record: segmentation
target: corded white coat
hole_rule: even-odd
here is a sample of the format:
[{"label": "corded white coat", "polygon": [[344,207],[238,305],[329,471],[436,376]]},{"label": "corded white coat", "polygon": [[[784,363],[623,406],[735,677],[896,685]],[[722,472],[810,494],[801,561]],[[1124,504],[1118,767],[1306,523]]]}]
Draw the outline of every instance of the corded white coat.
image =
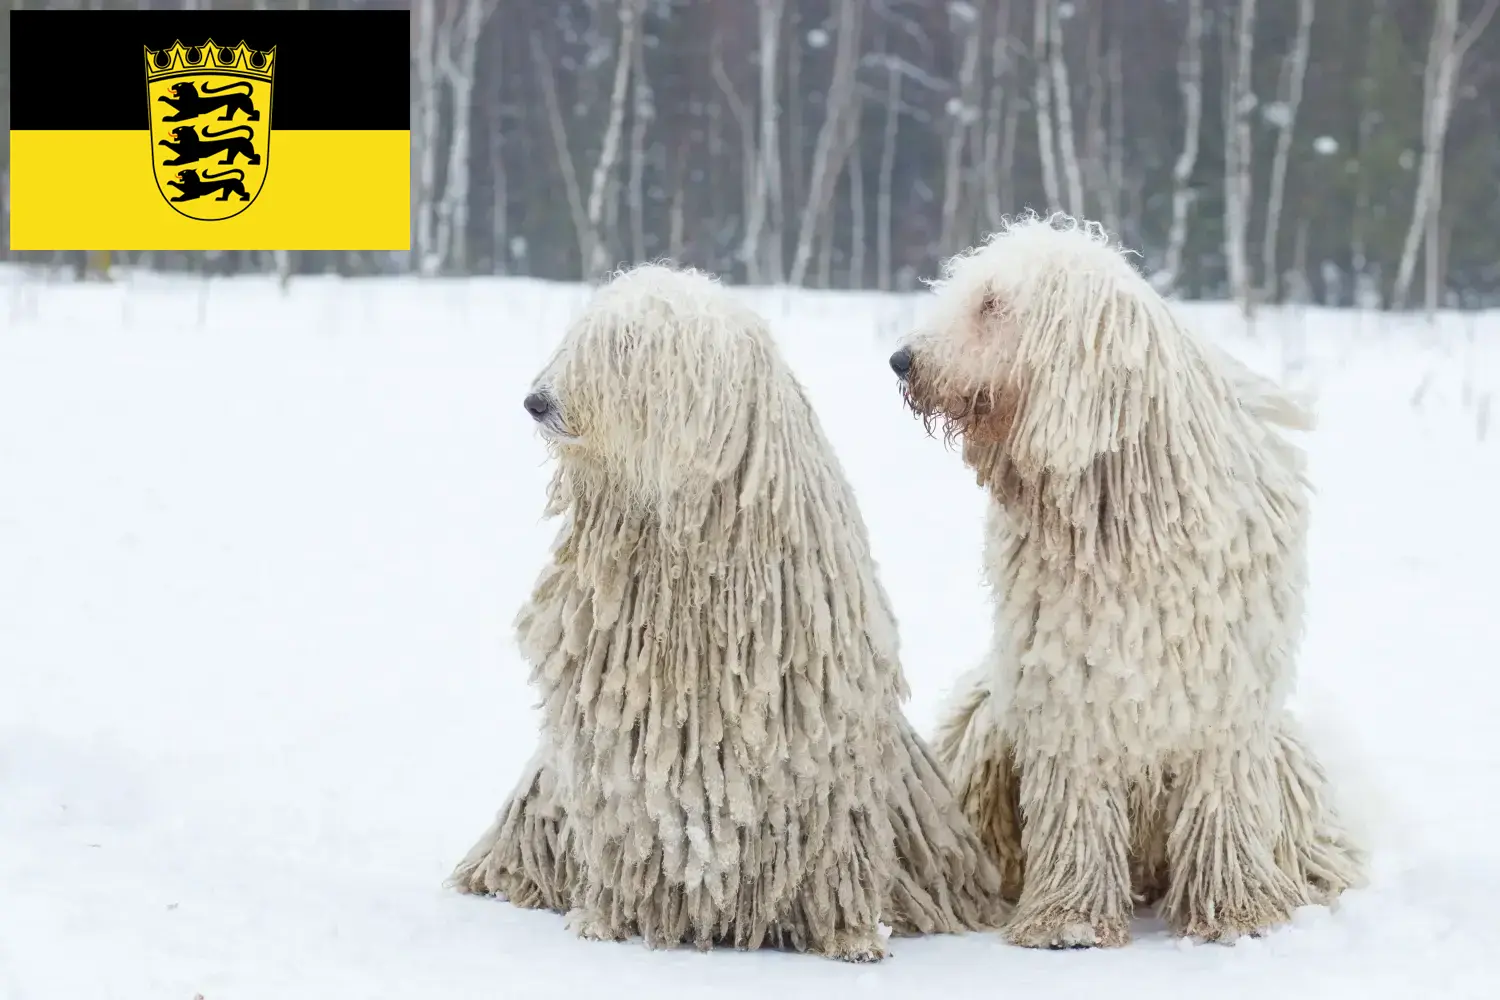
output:
[{"label": "corded white coat", "polygon": [[460,888],[569,913],[569,925],[585,937],[612,940],[640,934],[652,946],[780,946],[865,962],[886,954],[882,922],[900,933],[955,931],[998,925],[1003,917],[999,876],[925,746],[899,711],[905,692],[893,614],[879,581],[856,500],[810,406],[759,317],[706,275],[650,264],[623,273],[599,290],[532,388],[551,405],[539,423],[558,461],[548,510],[564,518],[556,547],[517,623],[519,643],[543,702],[542,744],[499,816],[454,874]]},{"label": "corded white coat", "polygon": [[1007,897],[1019,900],[1006,932],[1018,944],[1049,947],[1124,944],[1134,901],[1156,902],[1173,929],[1212,940],[1259,932],[1287,920],[1298,905],[1329,900],[1362,879],[1363,857],[1342,829],[1328,799],[1324,776],[1285,707],[1303,627],[1308,501],[1303,454],[1274,427],[1310,428],[1312,419],[1302,403],[1196,336],[1093,225],[1027,216],[949,262],[932,303],[932,318],[906,342],[911,366],[902,385],[912,409],[962,443],[964,458],[991,496],[983,559],[995,602],[993,645],[985,663],[963,680],[936,742],[950,778],[1003,872]]}]

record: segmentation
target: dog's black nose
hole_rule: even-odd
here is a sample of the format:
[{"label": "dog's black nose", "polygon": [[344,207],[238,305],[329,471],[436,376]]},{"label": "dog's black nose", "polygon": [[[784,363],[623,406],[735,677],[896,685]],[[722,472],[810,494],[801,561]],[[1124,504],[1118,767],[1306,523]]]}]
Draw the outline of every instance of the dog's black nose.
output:
[{"label": "dog's black nose", "polygon": [[889,362],[891,368],[899,377],[906,378],[911,368],[913,359],[911,351],[907,348],[901,348],[891,355]]},{"label": "dog's black nose", "polygon": [[535,392],[526,396],[523,401],[523,405],[527,412],[535,419],[540,419],[546,415],[550,409],[550,402],[544,394]]}]

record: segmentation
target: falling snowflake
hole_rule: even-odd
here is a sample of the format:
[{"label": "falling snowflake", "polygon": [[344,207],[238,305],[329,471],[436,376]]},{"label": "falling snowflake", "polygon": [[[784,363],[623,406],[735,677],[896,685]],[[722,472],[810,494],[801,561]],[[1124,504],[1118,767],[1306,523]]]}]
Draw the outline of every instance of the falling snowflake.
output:
[{"label": "falling snowflake", "polygon": [[1261,112],[1263,118],[1267,124],[1275,128],[1284,129],[1290,127],[1293,119],[1290,105],[1282,101],[1276,101],[1264,105]]},{"label": "falling snowflake", "polygon": [[814,28],[807,33],[806,40],[809,47],[815,49],[821,49],[827,46],[829,41],[829,33],[825,30],[821,28]]},{"label": "falling snowflake", "polygon": [[1339,144],[1337,140],[1330,136],[1326,135],[1321,135],[1314,140],[1313,147],[1316,153],[1325,156],[1331,156],[1338,152],[1339,148]]},{"label": "falling snowflake", "polygon": [[953,18],[964,23],[974,23],[978,17],[978,13],[973,5],[963,0],[954,0],[948,4],[948,11]]}]

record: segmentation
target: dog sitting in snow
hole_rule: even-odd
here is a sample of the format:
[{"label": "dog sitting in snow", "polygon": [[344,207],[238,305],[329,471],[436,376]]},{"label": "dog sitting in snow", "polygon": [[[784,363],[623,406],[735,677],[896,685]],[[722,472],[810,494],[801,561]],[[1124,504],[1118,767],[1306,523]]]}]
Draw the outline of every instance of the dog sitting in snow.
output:
[{"label": "dog sitting in snow", "polygon": [[1212,941],[1259,933],[1286,921],[1301,904],[1329,901],[1363,879],[1363,856],[1343,832],[1328,799],[1325,777],[1286,709],[1303,622],[1308,504],[1303,454],[1272,426],[1307,429],[1312,417],[1290,396],[1193,334],[1095,226],[1058,216],[1023,218],[947,264],[927,321],[890,359],[910,408],[932,429],[941,426],[992,499],[985,539],[985,568],[995,596],[994,637],[987,661],[965,679],[936,741],[950,780],[1002,870],[1015,910],[1005,930],[1012,942],[1031,947],[1117,946],[1127,942],[1134,902],[1154,903],[1174,931]]},{"label": "dog sitting in snow", "polygon": [[877,961],[888,951],[882,922],[897,933],[952,932],[1000,925],[1000,875],[943,778],[937,759],[899,710],[906,693],[893,617],[854,497],[811,407],[760,318],[706,275],[651,264],[623,273],[597,292],[524,403],[558,461],[549,512],[565,516],[555,549],[517,623],[520,645],[543,703],[543,741],[505,806],[454,874],[460,889],[565,912],[578,935],[611,940],[640,935],[651,946],[778,946],[853,961]]}]

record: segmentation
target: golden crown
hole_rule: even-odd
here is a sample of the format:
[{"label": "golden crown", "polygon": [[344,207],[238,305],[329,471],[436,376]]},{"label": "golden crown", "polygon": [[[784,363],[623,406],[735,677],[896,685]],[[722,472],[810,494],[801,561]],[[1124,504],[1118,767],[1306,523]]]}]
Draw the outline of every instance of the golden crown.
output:
[{"label": "golden crown", "polygon": [[233,47],[219,45],[210,39],[200,46],[185,46],[179,39],[168,48],[156,51],[145,49],[148,80],[184,72],[225,73],[247,76],[269,82],[272,78],[276,50],[274,46],[268,51],[255,50],[247,47],[243,41]]}]

